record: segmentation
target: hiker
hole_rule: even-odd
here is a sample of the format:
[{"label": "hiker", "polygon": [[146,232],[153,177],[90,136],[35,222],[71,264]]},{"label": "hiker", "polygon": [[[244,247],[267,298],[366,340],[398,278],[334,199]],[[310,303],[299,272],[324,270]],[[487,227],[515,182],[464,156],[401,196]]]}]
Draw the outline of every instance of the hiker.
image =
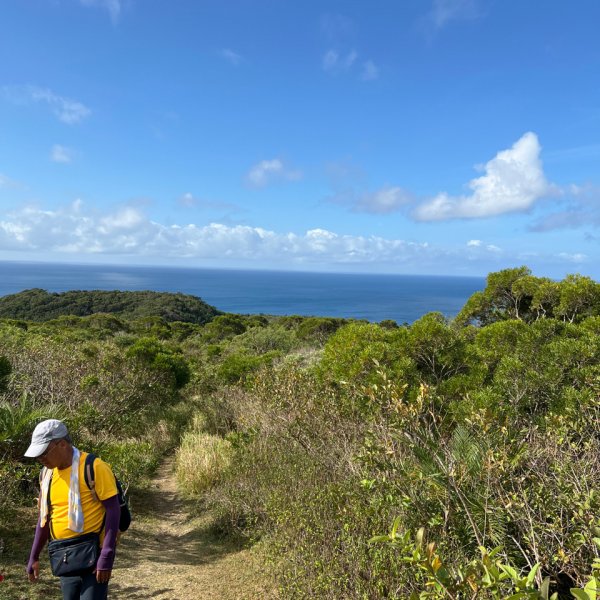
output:
[{"label": "hiker", "polygon": [[[46,542],[50,539],[49,548],[50,561],[53,574],[59,577],[64,600],[105,600],[113,566],[119,525],[120,509],[115,478],[109,466],[98,458],[86,465],[86,454],[73,446],[67,428],[63,422],[55,419],[41,421],[34,429],[30,445],[25,453],[26,457],[36,458],[44,467],[40,475],[39,517],[27,569],[30,582],[37,582],[39,578],[39,556]],[[94,470],[93,474],[85,473],[86,468]],[[88,487],[90,480],[94,484]]]}]

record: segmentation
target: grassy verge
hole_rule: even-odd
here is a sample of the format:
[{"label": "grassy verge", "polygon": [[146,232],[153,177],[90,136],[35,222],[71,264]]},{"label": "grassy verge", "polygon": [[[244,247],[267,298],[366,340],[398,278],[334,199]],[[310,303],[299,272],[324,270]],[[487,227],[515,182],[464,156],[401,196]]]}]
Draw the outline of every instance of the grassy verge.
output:
[{"label": "grassy verge", "polygon": [[10,523],[5,522],[0,525],[0,546],[3,550],[0,554],[0,574],[4,577],[0,584],[0,599],[5,600],[35,600],[39,599],[52,600],[58,600],[62,598],[58,579],[51,575],[46,553],[41,558],[41,570],[40,581],[35,584],[29,583],[25,570],[34,533],[37,512],[35,508],[24,508],[16,511]]}]

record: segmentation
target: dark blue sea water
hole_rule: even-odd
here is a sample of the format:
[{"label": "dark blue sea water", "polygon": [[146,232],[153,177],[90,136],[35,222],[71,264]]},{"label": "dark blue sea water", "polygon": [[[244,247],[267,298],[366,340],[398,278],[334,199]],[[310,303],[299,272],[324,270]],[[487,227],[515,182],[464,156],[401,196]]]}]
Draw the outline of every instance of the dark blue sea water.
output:
[{"label": "dark blue sea water", "polygon": [[16,293],[25,289],[40,288],[55,292],[71,290],[148,290],[186,293],[201,297],[205,301],[223,311],[250,314],[331,316],[364,319],[375,322],[391,318],[399,323],[412,322],[427,312],[439,311],[449,317],[456,315],[471,294],[483,288],[485,283],[483,278],[366,274],[352,274],[200,269],[157,267],[56,264],[0,261],[0,296]]}]

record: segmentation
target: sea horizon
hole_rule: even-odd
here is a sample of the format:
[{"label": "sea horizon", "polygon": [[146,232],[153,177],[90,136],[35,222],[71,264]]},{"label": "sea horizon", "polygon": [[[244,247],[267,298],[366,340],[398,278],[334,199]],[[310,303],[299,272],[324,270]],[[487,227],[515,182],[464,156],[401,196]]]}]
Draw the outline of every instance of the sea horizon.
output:
[{"label": "sea horizon", "polygon": [[265,269],[254,269],[172,266],[30,261],[0,261],[0,296],[17,293],[26,289],[39,288],[55,293],[73,290],[92,290],[153,291],[192,294],[224,312],[247,314],[320,316],[364,319],[373,322],[389,319],[402,323],[414,321],[427,312],[438,311],[451,318],[458,313],[470,295],[485,286],[485,278],[472,276],[341,272]]}]

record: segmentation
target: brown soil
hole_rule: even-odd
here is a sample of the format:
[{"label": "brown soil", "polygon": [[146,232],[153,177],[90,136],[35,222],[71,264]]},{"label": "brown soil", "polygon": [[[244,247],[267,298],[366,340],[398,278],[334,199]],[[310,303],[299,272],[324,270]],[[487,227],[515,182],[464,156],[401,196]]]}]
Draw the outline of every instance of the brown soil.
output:
[{"label": "brown soil", "polygon": [[273,585],[254,551],[217,538],[210,531],[210,517],[206,515],[194,516],[193,505],[182,499],[178,492],[173,471],[173,461],[167,461],[161,467],[151,486],[144,495],[133,499],[134,520],[130,529],[121,538],[109,591],[110,600],[270,600],[276,598]]}]

